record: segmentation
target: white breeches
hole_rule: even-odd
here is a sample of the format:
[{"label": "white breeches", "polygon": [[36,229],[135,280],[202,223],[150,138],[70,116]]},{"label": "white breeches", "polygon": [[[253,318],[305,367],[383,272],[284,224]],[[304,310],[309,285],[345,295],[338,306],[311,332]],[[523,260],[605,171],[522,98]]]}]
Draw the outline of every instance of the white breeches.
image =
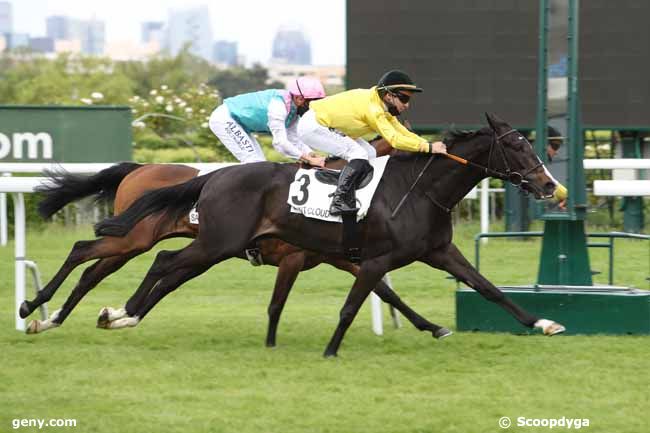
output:
[{"label": "white breeches", "polygon": [[262,161],[266,161],[260,145],[255,138],[250,136],[231,116],[228,108],[224,103],[213,111],[209,120],[209,126],[212,131],[232,154],[242,163],[249,163]]},{"label": "white breeches", "polygon": [[309,110],[300,118],[298,126],[298,135],[301,141],[311,148],[334,155],[349,161],[355,159],[361,159],[368,160],[376,157],[376,151],[368,142],[360,138],[352,139],[339,131],[322,126],[316,119],[313,111]]}]

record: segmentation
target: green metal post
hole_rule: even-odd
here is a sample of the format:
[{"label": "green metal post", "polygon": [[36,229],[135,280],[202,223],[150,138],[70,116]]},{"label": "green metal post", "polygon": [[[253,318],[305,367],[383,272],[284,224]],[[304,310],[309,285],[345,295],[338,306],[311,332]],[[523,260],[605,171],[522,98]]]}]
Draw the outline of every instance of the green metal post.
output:
[{"label": "green metal post", "polygon": [[[632,233],[641,233],[644,228],[644,222],[643,197],[624,197],[622,203],[621,209],[624,213],[624,231]],[[622,143],[622,154],[623,158],[641,158],[641,153],[640,149],[641,139],[640,133],[632,131],[620,131]]]},{"label": "green metal post", "polygon": [[528,231],[530,224],[529,197],[523,194],[515,187],[509,183],[505,183],[505,204],[504,208],[505,230],[507,232],[519,232]]},{"label": "green metal post", "polygon": [[[583,285],[592,285],[584,222],[586,207],[586,194],[583,163],[584,154],[583,143],[583,134],[579,112],[578,57],[578,0],[569,0],[568,27],[568,67],[567,136],[565,142],[570,163],[567,182],[569,196],[566,204],[567,211],[542,216],[546,221],[538,277],[538,284]],[[548,37],[548,24],[549,4],[548,0],[541,0],[540,5],[540,28],[542,32],[540,36],[540,72],[539,87],[542,89],[538,103],[536,144],[538,152],[545,156],[547,116],[546,108],[548,75],[546,67],[547,59],[546,41]]]}]

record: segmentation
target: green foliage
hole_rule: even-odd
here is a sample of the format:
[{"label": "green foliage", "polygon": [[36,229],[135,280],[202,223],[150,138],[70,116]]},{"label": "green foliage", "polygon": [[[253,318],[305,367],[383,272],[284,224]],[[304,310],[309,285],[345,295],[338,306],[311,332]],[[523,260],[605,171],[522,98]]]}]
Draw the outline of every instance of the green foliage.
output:
[{"label": "green foliage", "polygon": [[133,81],[127,76],[114,73],[114,64],[110,59],[93,57],[82,57],[62,54],[52,61],[41,57],[32,57],[27,61],[10,54],[3,54],[0,58],[0,100],[6,104],[35,104],[80,105],[96,102],[104,104],[125,104],[133,93],[134,87]]},{"label": "green foliage", "polygon": [[182,92],[206,82],[217,72],[217,68],[201,58],[189,53],[189,48],[187,46],[174,57],[164,56],[156,56],[149,59],[145,62],[137,61],[120,62],[116,64],[116,72],[128,77],[135,82],[134,95],[146,96],[152,89],[158,89],[163,85],[178,92]]},{"label": "green foliage", "polygon": [[240,67],[234,67],[229,69],[219,70],[208,82],[208,84],[220,90],[221,95],[225,98],[240,94],[272,88],[284,88],[283,84],[279,82],[269,82],[268,72],[262,65],[256,64],[250,69]]},{"label": "green foliage", "polygon": [[[195,161],[197,155],[204,161],[233,161],[233,157],[208,128],[209,116],[225,97],[271,87],[283,87],[279,82],[268,83],[268,71],[259,64],[249,69],[241,67],[221,70],[189,52],[187,47],[175,56],[157,56],[145,61],[116,61],[106,58],[62,54],[52,60],[33,53],[7,53],[0,55],[0,101],[5,104],[90,105],[131,105],[135,119],[133,133],[136,154],[148,161],[165,160],[175,154],[169,151],[159,158],[148,152],[139,152],[143,149],[158,151],[164,149],[192,149],[190,161]],[[270,147],[263,138],[265,150],[273,160],[282,159]],[[189,154],[182,154],[178,162],[187,161]]]}]

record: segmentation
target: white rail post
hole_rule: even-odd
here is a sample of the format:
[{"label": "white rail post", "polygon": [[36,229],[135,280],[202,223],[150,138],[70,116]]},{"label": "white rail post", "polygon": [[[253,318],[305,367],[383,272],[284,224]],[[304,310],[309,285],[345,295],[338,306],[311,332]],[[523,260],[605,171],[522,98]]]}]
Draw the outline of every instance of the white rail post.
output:
[{"label": "white rail post", "polygon": [[[6,246],[8,242],[8,231],[7,208],[7,197],[6,193],[0,193],[0,246]],[[11,173],[2,173],[2,176],[11,176]]]},{"label": "white rail post", "polygon": [[383,335],[383,325],[381,304],[382,302],[380,298],[373,292],[371,292],[371,304],[372,326],[373,332],[377,335]]},{"label": "white rail post", "polygon": [[[481,213],[481,232],[486,234],[489,230],[489,224],[490,220],[489,211],[489,178],[486,178],[481,181],[481,197],[480,201]],[[486,237],[480,240],[484,244],[486,244],[488,240]]]},{"label": "white rail post", "polygon": [[22,303],[25,299],[25,257],[26,253],[25,238],[25,211],[24,198],[22,193],[12,193],[12,197],[14,202],[15,222],[15,313],[15,328],[20,331],[25,331],[25,320],[19,316],[19,310]]}]

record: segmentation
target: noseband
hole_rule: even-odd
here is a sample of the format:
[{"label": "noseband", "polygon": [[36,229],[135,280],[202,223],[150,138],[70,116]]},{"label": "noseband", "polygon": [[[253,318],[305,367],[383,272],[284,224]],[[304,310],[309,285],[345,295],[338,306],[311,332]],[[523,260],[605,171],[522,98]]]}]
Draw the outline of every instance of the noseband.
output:
[{"label": "noseband", "polygon": [[[485,170],[486,174],[509,182],[513,185],[522,190],[522,185],[530,182],[526,178],[529,174],[543,165],[541,159],[538,164],[526,170],[523,174],[516,171],[512,171],[506,153],[500,140],[504,137],[514,132],[518,132],[514,128],[502,134],[497,136],[496,132],[494,132],[494,139],[491,144],[488,159],[488,163],[487,167],[482,167],[478,164],[472,164]],[[497,148],[502,159],[505,169],[505,173],[490,168],[494,148]]]}]

